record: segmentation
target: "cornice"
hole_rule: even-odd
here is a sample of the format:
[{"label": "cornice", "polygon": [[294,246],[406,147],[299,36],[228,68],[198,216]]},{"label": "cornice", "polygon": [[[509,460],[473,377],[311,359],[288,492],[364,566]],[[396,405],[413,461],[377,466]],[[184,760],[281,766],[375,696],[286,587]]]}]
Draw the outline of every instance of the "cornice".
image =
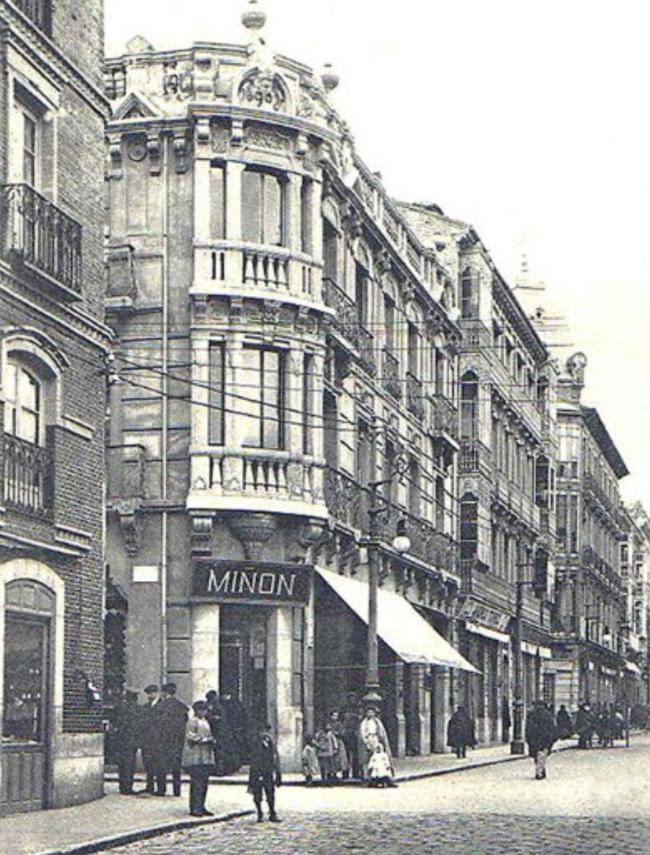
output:
[{"label": "cornice", "polygon": [[58,82],[75,90],[83,99],[102,119],[106,120],[110,114],[109,103],[102,93],[100,86],[92,83],[61,51],[53,41],[32,24],[28,17],[3,0],[0,0],[0,40],[11,44],[28,58],[30,62],[45,73],[49,77],[54,77]]}]

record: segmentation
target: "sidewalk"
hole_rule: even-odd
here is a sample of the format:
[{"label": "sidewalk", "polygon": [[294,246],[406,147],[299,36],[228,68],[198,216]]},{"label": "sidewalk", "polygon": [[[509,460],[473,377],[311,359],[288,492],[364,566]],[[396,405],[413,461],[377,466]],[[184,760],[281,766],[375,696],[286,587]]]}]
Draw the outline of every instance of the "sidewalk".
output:
[{"label": "sidewalk", "polygon": [[[101,800],[70,808],[21,814],[0,819],[0,852],[15,855],[75,855],[105,850],[115,846],[193,826],[225,821],[251,814],[249,797],[245,792],[246,773],[241,773],[229,778],[214,780],[210,787],[207,806],[216,813],[214,818],[191,818],[187,812],[187,789],[184,785],[182,798],[140,796],[124,797],[117,793],[113,774],[107,775],[106,796]],[[472,750],[465,760],[458,760],[451,754],[399,758],[395,761],[397,781],[407,781],[519,760],[520,756],[510,756],[508,744]],[[283,776],[283,784],[296,786],[304,783],[301,775],[289,773]],[[558,745],[558,751],[572,747],[576,743],[572,740]],[[349,787],[360,786],[355,782],[350,782]]]}]

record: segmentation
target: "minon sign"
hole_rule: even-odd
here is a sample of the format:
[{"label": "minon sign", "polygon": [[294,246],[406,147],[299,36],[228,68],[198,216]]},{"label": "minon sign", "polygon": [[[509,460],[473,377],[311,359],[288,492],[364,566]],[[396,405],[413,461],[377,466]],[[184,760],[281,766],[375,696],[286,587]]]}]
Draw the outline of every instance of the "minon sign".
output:
[{"label": "minon sign", "polygon": [[306,604],[309,599],[313,567],[306,565],[257,562],[202,561],[195,564],[193,576],[193,599],[228,602],[241,602],[269,604]]}]

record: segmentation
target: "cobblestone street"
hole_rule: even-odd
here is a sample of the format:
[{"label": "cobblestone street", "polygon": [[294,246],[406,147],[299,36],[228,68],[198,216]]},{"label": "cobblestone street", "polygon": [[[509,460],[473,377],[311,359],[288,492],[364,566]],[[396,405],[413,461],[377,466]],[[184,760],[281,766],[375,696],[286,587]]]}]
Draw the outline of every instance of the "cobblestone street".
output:
[{"label": "cobblestone street", "polygon": [[[375,853],[391,855],[407,851],[418,853],[526,855],[583,855],[592,851],[602,855],[646,853],[650,850],[650,745],[645,742],[625,749],[562,752],[551,757],[548,780],[539,783],[532,779],[532,765],[526,761],[403,784],[396,790],[372,791],[342,787],[330,790],[285,788],[278,795],[283,821],[282,825],[258,824],[251,818],[179,832],[112,850],[119,855],[201,855],[217,851],[222,855],[257,855],[307,853]],[[217,806],[225,788],[212,787],[211,806]],[[245,805],[244,793],[240,792],[237,798]]]}]

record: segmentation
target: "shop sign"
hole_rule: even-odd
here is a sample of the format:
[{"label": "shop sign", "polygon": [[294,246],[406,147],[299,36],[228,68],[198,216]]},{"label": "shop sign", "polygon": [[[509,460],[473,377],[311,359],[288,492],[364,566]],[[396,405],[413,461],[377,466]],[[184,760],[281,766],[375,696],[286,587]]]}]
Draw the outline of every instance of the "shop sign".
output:
[{"label": "shop sign", "polygon": [[468,620],[481,624],[486,627],[494,629],[502,633],[506,631],[509,621],[509,615],[487,606],[475,600],[469,599],[465,599],[457,613],[457,617]]},{"label": "shop sign", "polygon": [[310,595],[313,566],[290,563],[274,563],[247,561],[229,561],[212,560],[195,562],[193,574],[193,598],[218,602],[234,602],[275,605],[280,604],[307,604]]}]

